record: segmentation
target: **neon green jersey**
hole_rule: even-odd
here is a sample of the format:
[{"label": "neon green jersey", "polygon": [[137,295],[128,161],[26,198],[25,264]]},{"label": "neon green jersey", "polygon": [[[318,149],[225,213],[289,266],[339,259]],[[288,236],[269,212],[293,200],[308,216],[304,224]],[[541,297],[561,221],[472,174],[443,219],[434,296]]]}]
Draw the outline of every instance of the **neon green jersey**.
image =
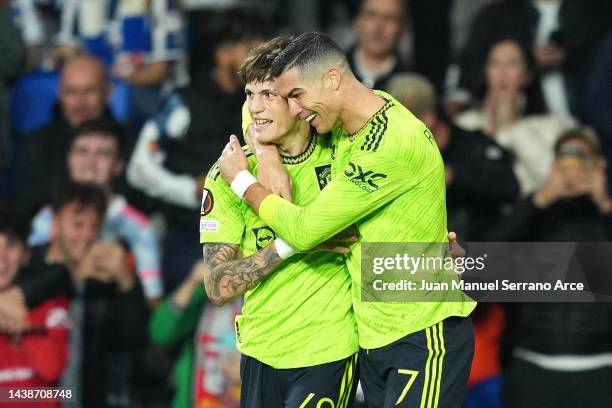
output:
[{"label": "neon green jersey", "polygon": [[332,180],[313,202],[304,206],[294,205],[275,195],[266,196],[259,209],[261,218],[296,249],[303,251],[312,247],[356,223],[361,237],[360,243],[355,244],[346,261],[352,278],[352,295],[354,311],[358,326],[360,346],[367,349],[382,347],[402,337],[430,326],[450,316],[468,316],[476,304],[466,296],[457,302],[361,302],[361,242],[447,242],[444,166],[437,146],[430,131],[405,108],[387,93],[375,91],[388,102],[355,134],[350,137],[340,131],[334,131]]},{"label": "neon green jersey", "polygon": [[[245,293],[242,314],[236,319],[237,343],[240,352],[276,368],[294,368],[312,366],[340,360],[358,351],[357,330],[352,308],[350,289],[351,282],[344,259],[341,255],[324,252],[294,255],[257,286]],[[234,195],[229,186],[218,174],[218,166],[215,165],[208,174],[200,221],[200,243],[212,242],[238,244],[244,256],[249,256],[259,249],[272,243],[276,235],[275,231],[265,224],[250,207]],[[290,175],[295,182],[293,195],[296,202],[306,205],[314,199],[329,180],[331,164],[331,141],[329,137],[314,135],[306,151],[298,157],[282,158]],[[257,162],[251,154],[249,161],[251,171],[257,174]]]}]

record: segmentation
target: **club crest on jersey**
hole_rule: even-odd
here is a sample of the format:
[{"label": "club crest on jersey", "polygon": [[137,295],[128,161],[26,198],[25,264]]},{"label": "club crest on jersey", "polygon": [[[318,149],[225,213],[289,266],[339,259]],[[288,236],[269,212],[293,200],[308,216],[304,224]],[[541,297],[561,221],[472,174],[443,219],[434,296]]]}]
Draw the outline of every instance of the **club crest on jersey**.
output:
[{"label": "club crest on jersey", "polygon": [[317,178],[318,183],[321,190],[331,181],[331,164],[326,164],[328,165],[324,165],[316,167],[315,170]]},{"label": "club crest on jersey", "polygon": [[367,192],[371,192],[376,190],[380,187],[375,181],[387,178],[387,174],[377,173],[373,171],[365,171],[361,166],[357,165],[352,162],[349,162],[350,169],[345,170],[344,175],[349,178],[351,182],[352,182],[356,185],[361,189]]},{"label": "club crest on jersey", "polygon": [[213,209],[214,204],[214,200],[212,192],[206,188],[204,188],[202,198],[200,215],[203,216],[208,215]]},{"label": "club crest on jersey", "polygon": [[255,235],[256,245],[258,250],[263,248],[271,244],[275,240],[276,236],[275,232],[271,228],[267,226],[255,228],[254,227],[253,231]]}]

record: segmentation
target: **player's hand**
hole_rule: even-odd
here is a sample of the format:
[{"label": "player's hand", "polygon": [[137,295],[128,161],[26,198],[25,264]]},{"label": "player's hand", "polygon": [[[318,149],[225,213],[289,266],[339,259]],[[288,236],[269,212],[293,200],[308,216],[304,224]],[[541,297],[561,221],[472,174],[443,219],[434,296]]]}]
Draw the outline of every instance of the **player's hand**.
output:
[{"label": "player's hand", "polygon": [[271,192],[280,196],[286,200],[292,202],[292,180],[277,154],[258,157],[259,167],[257,178],[258,182]]},{"label": "player's hand", "polygon": [[218,162],[221,176],[227,182],[231,184],[238,173],[243,170],[248,170],[248,161],[238,139],[235,135],[231,135],[228,143],[224,149]]},{"label": "player's hand", "polygon": [[453,231],[452,231],[448,233],[449,247],[449,252],[451,256],[453,259],[465,257],[466,253],[465,249],[458,243],[457,238],[457,234]]},{"label": "player's hand", "polygon": [[346,254],[350,253],[350,246],[359,240],[358,236],[349,232],[344,231],[313,248],[308,252],[333,252],[342,254]]}]

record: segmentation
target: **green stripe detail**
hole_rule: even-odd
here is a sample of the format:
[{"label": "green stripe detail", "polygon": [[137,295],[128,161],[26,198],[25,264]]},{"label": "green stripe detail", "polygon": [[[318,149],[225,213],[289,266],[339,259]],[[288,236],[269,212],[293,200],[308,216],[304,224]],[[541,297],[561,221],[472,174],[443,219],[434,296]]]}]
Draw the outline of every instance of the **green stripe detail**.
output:
[{"label": "green stripe detail", "polygon": [[439,321],[439,328],[438,332],[440,339],[440,343],[442,352],[441,356],[439,360],[439,373],[437,385],[436,390],[436,394],[434,403],[434,407],[438,406],[441,383],[443,363],[443,360],[446,352],[444,343],[443,326],[443,321]]}]

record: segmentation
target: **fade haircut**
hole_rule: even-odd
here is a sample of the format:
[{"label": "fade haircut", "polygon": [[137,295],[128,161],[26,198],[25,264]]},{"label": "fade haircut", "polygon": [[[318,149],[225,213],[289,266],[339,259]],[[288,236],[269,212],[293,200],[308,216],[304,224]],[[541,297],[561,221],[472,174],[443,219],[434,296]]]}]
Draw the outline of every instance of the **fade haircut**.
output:
[{"label": "fade haircut", "polygon": [[281,36],[270,40],[258,46],[250,51],[239,71],[239,76],[243,83],[247,84],[251,82],[255,82],[259,83],[268,81],[272,79],[271,73],[272,65],[277,57],[290,42],[292,38]]},{"label": "fade haircut", "polygon": [[272,65],[271,74],[272,78],[277,78],[283,73],[293,68],[297,68],[301,72],[308,71],[315,67],[320,68],[326,63],[332,62],[338,64],[344,68],[348,68],[348,63],[342,49],[326,34],[315,32],[308,32],[300,35],[291,41],[276,58]]},{"label": "fade haircut", "polygon": [[70,182],[63,187],[56,191],[51,204],[52,210],[56,214],[70,204],[76,203],[79,212],[91,208],[97,213],[101,220],[103,220],[106,212],[107,203],[105,195],[102,189],[95,185],[88,183],[78,183]]}]

